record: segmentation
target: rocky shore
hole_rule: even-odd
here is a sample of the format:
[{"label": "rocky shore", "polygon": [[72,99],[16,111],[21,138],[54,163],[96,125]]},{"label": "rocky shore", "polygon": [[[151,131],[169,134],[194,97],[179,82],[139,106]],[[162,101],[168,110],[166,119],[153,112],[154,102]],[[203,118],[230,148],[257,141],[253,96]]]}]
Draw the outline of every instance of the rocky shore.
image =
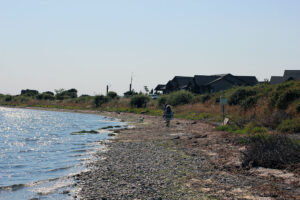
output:
[{"label": "rocky shore", "polygon": [[74,198],[79,199],[167,199],[260,199],[264,200],[271,199],[300,199],[299,175],[285,171],[260,168],[252,169],[242,169],[240,158],[244,147],[236,144],[234,136],[223,132],[215,132],[213,126],[206,123],[181,120],[173,120],[170,128],[166,128],[161,118],[149,116],[119,113],[102,113],[102,114],[123,119],[134,125],[136,128],[118,131],[118,135],[110,142],[106,143],[108,150],[97,154],[97,161],[90,166],[91,170],[76,176],[78,192]]}]

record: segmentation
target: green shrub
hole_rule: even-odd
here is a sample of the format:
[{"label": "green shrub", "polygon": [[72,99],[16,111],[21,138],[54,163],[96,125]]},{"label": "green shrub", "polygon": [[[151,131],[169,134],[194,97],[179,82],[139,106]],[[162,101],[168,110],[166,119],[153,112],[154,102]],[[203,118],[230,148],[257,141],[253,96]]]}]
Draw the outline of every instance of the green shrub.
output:
[{"label": "green shrub", "polygon": [[130,105],[133,107],[141,108],[146,107],[147,104],[150,100],[149,96],[143,95],[135,95],[131,97],[130,101]]},{"label": "green shrub", "polygon": [[290,103],[299,98],[300,98],[300,90],[298,89],[290,89],[286,91],[279,96],[276,103],[277,108],[282,109],[286,109]]},{"label": "green shrub", "polygon": [[159,96],[158,101],[158,107],[160,108],[167,103],[167,99],[168,99],[166,95],[161,95],[163,96]]},{"label": "green shrub", "polygon": [[280,123],[276,130],[281,132],[294,133],[299,133],[300,131],[300,119],[287,119],[289,120],[285,120]]},{"label": "green shrub", "polygon": [[172,93],[168,95],[167,103],[173,106],[181,105],[190,103],[190,101],[191,103],[194,96],[191,92],[187,91],[180,90],[182,91],[177,91]]},{"label": "green shrub", "polygon": [[243,129],[242,129],[235,125],[220,125],[222,126],[218,126],[216,129],[216,130],[221,131],[223,131],[235,134],[246,134],[246,131]]},{"label": "green shrub", "polygon": [[8,102],[12,101],[13,99],[13,97],[9,95],[5,97],[5,101]]},{"label": "green shrub", "polygon": [[118,96],[116,92],[111,91],[109,92],[108,92],[107,96],[112,99],[118,98]]},{"label": "green shrub", "polygon": [[265,133],[267,133],[267,129],[264,127],[257,124],[253,122],[248,123],[245,127],[246,128],[244,128],[247,133],[255,134],[260,133],[260,134]]},{"label": "green shrub", "polygon": [[56,97],[58,100],[62,100],[72,98],[77,98],[77,90],[73,88],[74,89],[64,90],[65,89],[56,90],[57,94],[56,93]]},{"label": "green shrub", "polygon": [[204,103],[208,101],[211,97],[209,94],[205,94],[201,95],[198,95],[193,98],[193,102],[195,103],[199,102]]},{"label": "green shrub", "polygon": [[40,100],[54,100],[55,99],[54,94],[55,93],[49,92],[44,92],[44,93],[37,95],[36,98]]},{"label": "green shrub", "polygon": [[249,96],[251,97],[247,97],[244,101],[241,102],[241,107],[245,110],[247,110],[256,106],[257,105],[258,97],[256,96]]},{"label": "green shrub", "polygon": [[45,94],[49,95],[54,96],[54,93],[50,91],[45,91],[47,92],[44,92],[41,94]]},{"label": "green shrub", "polygon": [[237,89],[233,94],[229,96],[228,103],[230,105],[241,105],[242,102],[248,97],[256,95],[257,92],[255,90],[247,89],[241,88],[243,89]]},{"label": "green shrub", "polygon": [[300,146],[295,142],[285,135],[272,135],[258,134],[248,138],[248,144],[244,153],[243,160],[243,167],[251,166],[258,167],[263,167],[277,169],[282,169],[287,167],[291,165],[298,165],[300,162]]},{"label": "green shrub", "polygon": [[21,95],[30,96],[35,96],[39,94],[40,93],[36,90],[27,89],[25,90],[21,90]]},{"label": "green shrub", "polygon": [[95,95],[94,103],[96,107],[99,107],[103,104],[109,102],[109,98],[103,95],[97,95],[96,97]]},{"label": "green shrub", "polygon": [[129,91],[128,91],[124,93],[125,98],[126,97],[129,97],[135,95],[137,95],[137,93],[133,90]]}]

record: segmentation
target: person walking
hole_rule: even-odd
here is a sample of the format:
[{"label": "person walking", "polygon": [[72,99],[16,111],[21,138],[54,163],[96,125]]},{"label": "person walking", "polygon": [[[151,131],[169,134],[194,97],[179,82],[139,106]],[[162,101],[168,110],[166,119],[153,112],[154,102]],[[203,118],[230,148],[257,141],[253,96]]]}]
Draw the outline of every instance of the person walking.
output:
[{"label": "person walking", "polygon": [[166,126],[169,127],[170,125],[170,121],[171,121],[173,117],[173,113],[170,105],[165,105],[164,114],[163,116],[165,120]]}]

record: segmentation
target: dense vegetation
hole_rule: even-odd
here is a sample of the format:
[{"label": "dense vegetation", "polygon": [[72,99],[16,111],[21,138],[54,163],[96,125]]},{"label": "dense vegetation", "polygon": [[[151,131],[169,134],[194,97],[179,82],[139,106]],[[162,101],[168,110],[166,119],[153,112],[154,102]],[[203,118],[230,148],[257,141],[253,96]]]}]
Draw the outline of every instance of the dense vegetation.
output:
[{"label": "dense vegetation", "polygon": [[88,96],[90,95],[82,95],[78,97],[77,90],[73,88],[68,90],[61,89],[55,90],[55,94],[50,91],[39,93],[38,91],[29,89],[22,90],[20,95],[13,96],[9,95],[0,95],[0,104],[11,106],[26,106],[58,108],[73,109],[99,109],[109,111],[144,113],[155,115],[162,115],[162,106],[166,103],[172,105],[175,112],[175,117],[196,120],[200,119],[212,121],[221,121],[222,119],[220,104],[220,97],[227,99],[226,111],[226,115],[230,120],[229,126],[221,126],[217,129],[239,134],[253,133],[264,133],[270,130],[289,133],[300,132],[300,81],[290,81],[279,85],[261,84],[250,87],[237,87],[222,92],[198,95],[192,93],[187,91],[179,91],[171,93],[167,95],[160,95],[158,99],[151,99],[148,95],[131,92],[126,92],[124,98],[120,98],[113,90],[106,95]]}]

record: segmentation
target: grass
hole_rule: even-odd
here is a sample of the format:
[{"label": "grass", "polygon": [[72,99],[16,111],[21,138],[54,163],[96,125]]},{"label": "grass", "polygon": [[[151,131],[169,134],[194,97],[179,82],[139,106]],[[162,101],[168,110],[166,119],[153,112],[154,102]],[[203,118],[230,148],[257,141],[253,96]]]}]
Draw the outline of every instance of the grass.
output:
[{"label": "grass", "polygon": [[299,133],[300,131],[300,119],[289,119],[282,121],[278,127],[277,126],[277,130],[281,132],[292,133]]}]

